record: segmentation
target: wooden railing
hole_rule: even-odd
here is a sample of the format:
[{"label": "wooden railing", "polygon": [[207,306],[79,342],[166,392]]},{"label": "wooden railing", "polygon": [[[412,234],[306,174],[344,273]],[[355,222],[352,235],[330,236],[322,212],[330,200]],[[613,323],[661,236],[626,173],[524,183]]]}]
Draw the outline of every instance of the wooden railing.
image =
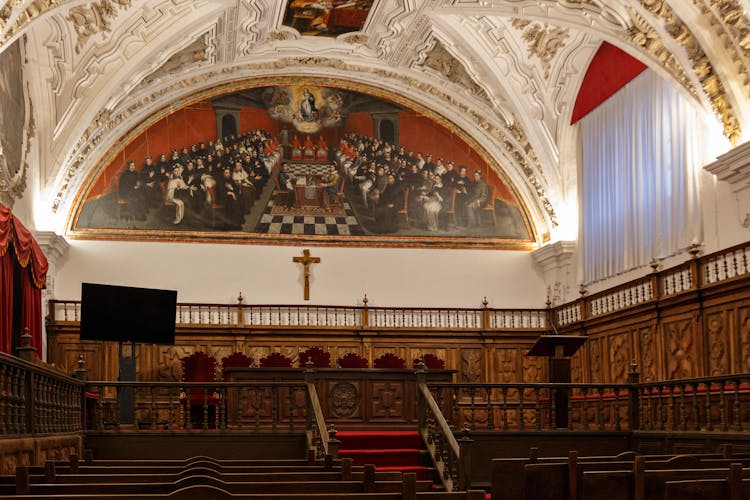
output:
[{"label": "wooden railing", "polygon": [[[539,431],[556,430],[556,413],[566,412],[569,430],[609,432],[657,431],[666,432],[743,432],[750,429],[750,373],[712,377],[642,383],[638,382],[638,373],[630,373],[628,384],[429,384],[429,389],[447,424],[454,432],[462,428],[480,432]],[[555,393],[563,390],[568,396],[566,407],[555,407]]]},{"label": "wooden railing", "polygon": [[0,436],[5,437],[53,434],[78,432],[82,429],[81,408],[82,382],[44,367],[0,352]]},{"label": "wooden railing", "polygon": [[306,398],[307,412],[306,434],[308,454],[312,454],[311,458],[315,461],[321,461],[326,460],[326,457],[337,458],[337,450],[334,445],[329,447],[329,436],[320,402],[315,384],[315,372],[312,368],[312,363],[310,360],[308,368],[305,372],[305,382],[307,390]]},{"label": "wooden railing", "polygon": [[[292,432],[306,430],[308,420],[306,400],[307,386],[301,382],[137,382],[89,381],[84,386],[89,396],[89,412],[86,429],[98,431],[116,431],[131,430],[135,432],[154,430],[175,430],[193,432],[207,430],[231,431],[272,432],[281,431]],[[121,417],[124,405],[130,406],[125,413],[133,416],[125,421]]]},{"label": "wooden railing", "polygon": [[[734,280],[750,278],[750,241],[739,245],[704,256],[698,257],[699,248],[692,248],[691,253],[694,258],[682,264],[660,271],[655,270],[649,275],[562,305],[551,310],[556,327],[561,328],[594,318],[600,317],[645,304],[655,304],[662,300]],[[659,267],[655,262],[654,267]]]},{"label": "wooden railing", "polygon": [[426,445],[444,488],[448,491],[468,490],[470,486],[470,466],[468,448],[471,441],[468,437],[468,429],[464,435],[460,445],[434,397],[427,385],[424,370],[417,371],[419,430],[423,440]]},{"label": "wooden railing", "polygon": [[[419,329],[473,330],[516,330],[547,331],[548,310],[542,309],[491,309],[486,304],[481,308],[420,308],[351,306],[263,305],[249,305],[240,303],[234,305],[218,304],[178,303],[176,313],[176,323],[182,325],[285,328],[290,327],[304,328],[375,329],[398,329],[402,328]],[[70,300],[50,300],[50,321],[69,323],[80,323],[80,301]]]},{"label": "wooden railing", "polygon": [[[547,431],[556,429],[557,412],[567,413],[568,429],[615,432],[635,430],[630,418],[632,402],[630,396],[633,386],[626,384],[510,384],[429,384],[430,389],[449,426],[454,429],[466,428],[472,431],[499,432],[516,431]],[[569,396],[567,406],[562,408],[556,407],[556,392],[564,392]]]}]

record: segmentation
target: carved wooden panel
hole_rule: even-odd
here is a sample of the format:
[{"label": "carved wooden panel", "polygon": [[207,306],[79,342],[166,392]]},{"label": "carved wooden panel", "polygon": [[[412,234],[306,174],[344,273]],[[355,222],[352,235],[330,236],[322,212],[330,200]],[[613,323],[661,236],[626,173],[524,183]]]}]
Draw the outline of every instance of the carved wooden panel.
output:
[{"label": "carved wooden panel", "polygon": [[629,366],[632,359],[632,351],[629,332],[620,334],[613,335],[608,338],[609,364],[609,382],[616,383],[625,383],[627,380],[627,375],[629,371]]},{"label": "carved wooden panel", "polygon": [[655,331],[653,326],[647,326],[636,329],[636,336],[639,346],[640,358],[637,369],[640,373],[641,381],[647,382],[657,380],[657,373],[656,354],[657,352]]},{"label": "carved wooden panel", "polygon": [[495,381],[499,383],[511,383],[519,381],[521,364],[520,365],[521,354],[518,349],[497,349],[495,352],[495,367],[496,371],[495,376]]},{"label": "carved wooden panel", "polygon": [[729,333],[731,330],[731,316],[725,311],[717,311],[705,314],[706,335],[705,335],[708,366],[708,376],[716,376],[729,373],[730,367],[730,340]]},{"label": "carved wooden panel", "polygon": [[584,383],[584,370],[583,364],[586,358],[586,350],[585,346],[576,352],[576,353],[571,359],[571,382],[576,383]]},{"label": "carved wooden panel", "polygon": [[479,349],[461,349],[461,365],[459,373],[459,381],[467,383],[480,383],[483,379],[483,360],[482,351]]},{"label": "carved wooden panel", "polygon": [[750,371],[750,307],[740,307],[738,310],[739,322],[739,335],[738,335],[740,343],[740,372],[746,372]]},{"label": "carved wooden panel", "polygon": [[385,420],[401,420],[405,417],[404,412],[404,383],[384,381],[386,382],[374,382],[372,385],[372,392],[370,400],[371,407],[369,412],[374,420],[382,419]]},{"label": "carved wooden panel", "polygon": [[362,384],[358,381],[341,381],[333,384],[328,390],[327,398],[328,406],[328,414],[334,419],[362,419],[362,413],[361,403],[362,397]]},{"label": "carved wooden panel", "polygon": [[602,340],[599,338],[590,338],[588,341],[588,345],[590,381],[593,383],[603,383],[601,366],[602,352]]},{"label": "carved wooden panel", "polygon": [[523,367],[522,382],[527,383],[537,383],[548,382],[547,373],[547,358],[530,356],[523,356]]},{"label": "carved wooden panel", "polygon": [[691,317],[663,322],[663,328],[666,345],[666,374],[668,379],[674,379],[695,377],[701,375],[699,367],[698,348],[694,333],[694,321]]}]

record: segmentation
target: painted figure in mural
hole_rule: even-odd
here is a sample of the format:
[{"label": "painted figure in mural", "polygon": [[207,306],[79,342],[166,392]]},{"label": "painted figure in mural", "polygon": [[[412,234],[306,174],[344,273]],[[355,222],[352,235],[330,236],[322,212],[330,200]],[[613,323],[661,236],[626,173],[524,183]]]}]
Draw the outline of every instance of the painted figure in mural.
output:
[{"label": "painted figure in mural", "polygon": [[130,214],[135,218],[139,220],[146,220],[146,196],[140,178],[140,174],[136,170],[135,162],[132,160],[128,160],[127,168],[120,176],[118,189],[120,199],[128,203]]},{"label": "painted figure in mural", "polygon": [[469,226],[478,226],[480,222],[479,216],[481,208],[487,203],[489,196],[489,191],[487,183],[482,178],[480,170],[476,170],[474,173],[474,181],[470,186],[468,193],[468,199],[466,202],[467,217]]},{"label": "painted figure in mural", "polygon": [[300,115],[303,121],[315,121],[317,114],[317,109],[316,105],[315,96],[309,91],[306,87],[303,91],[300,103]]},{"label": "painted figure in mural", "polygon": [[323,183],[321,184],[324,188],[324,196],[323,198],[324,208],[329,209],[330,207],[330,197],[338,195],[338,186],[340,177],[336,168],[335,164],[331,164],[329,172],[326,176]]}]

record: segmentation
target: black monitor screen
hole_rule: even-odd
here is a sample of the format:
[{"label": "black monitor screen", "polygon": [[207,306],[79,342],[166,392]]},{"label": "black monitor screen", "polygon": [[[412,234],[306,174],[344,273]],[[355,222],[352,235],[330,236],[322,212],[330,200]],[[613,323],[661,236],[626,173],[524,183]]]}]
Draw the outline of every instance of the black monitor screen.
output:
[{"label": "black monitor screen", "polygon": [[82,283],[81,304],[80,339],[85,340],[93,340],[163,344],[174,344],[177,291],[170,290],[151,289],[88,283]]}]

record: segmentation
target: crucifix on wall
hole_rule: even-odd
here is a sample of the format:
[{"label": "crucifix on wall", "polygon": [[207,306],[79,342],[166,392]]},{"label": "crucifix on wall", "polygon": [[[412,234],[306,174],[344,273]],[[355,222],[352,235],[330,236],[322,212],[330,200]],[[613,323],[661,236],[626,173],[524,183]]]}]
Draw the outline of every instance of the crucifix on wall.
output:
[{"label": "crucifix on wall", "polygon": [[301,263],[304,267],[304,300],[309,300],[310,296],[310,284],[309,280],[310,276],[310,265],[314,263],[318,263],[322,260],[318,257],[311,257],[309,249],[303,249],[303,257],[293,257],[293,262],[297,263]]}]

